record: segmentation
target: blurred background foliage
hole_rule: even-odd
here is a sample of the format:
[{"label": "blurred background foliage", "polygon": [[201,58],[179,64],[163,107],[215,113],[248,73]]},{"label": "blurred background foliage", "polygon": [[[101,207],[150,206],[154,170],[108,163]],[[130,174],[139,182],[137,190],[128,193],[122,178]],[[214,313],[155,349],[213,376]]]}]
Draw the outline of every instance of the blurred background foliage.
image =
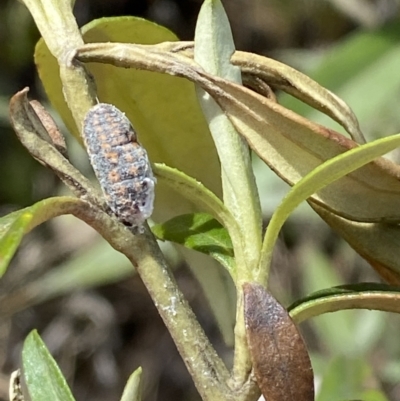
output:
[{"label": "blurred background foliage", "polygon": [[[21,342],[32,328],[37,328],[59,363],[78,400],[117,400],[130,373],[140,365],[144,368],[144,400],[200,400],[174,346],[144,288],[125,258],[115,252],[94,232],[78,220],[66,216],[50,222],[27,236],[0,285],[0,399],[7,400],[9,373],[19,366]],[[361,126],[368,140],[400,132],[400,0],[225,0],[224,5],[230,19],[237,48],[276,58],[306,73],[347,101],[360,119]],[[301,326],[311,353],[318,392],[318,401],[347,399],[382,400],[400,400],[400,319],[397,315],[366,311],[345,311],[316,318]],[[33,160],[17,141],[8,121],[8,102],[11,95],[27,85],[31,88],[30,96],[47,103],[32,61],[34,48],[39,35],[26,9],[17,0],[1,0],[0,9],[0,215],[65,191],[52,173]],[[271,291],[285,306],[309,292],[338,284],[380,280],[369,265],[338,237],[305,204],[291,216],[282,233],[275,255]],[[183,40],[192,40],[201,0],[76,0],[75,13],[80,26],[99,17],[125,15],[141,16],[168,27]],[[224,343],[199,285],[174,249],[167,249],[168,258],[175,269],[178,282],[221,355],[229,362],[231,350]],[[255,158],[254,163],[266,223],[288,187]],[[309,118],[339,130],[336,124],[304,105],[286,96],[279,96],[282,104]],[[85,153],[65,131],[73,163],[86,174],[91,174]],[[398,159],[395,151],[390,157]]]}]

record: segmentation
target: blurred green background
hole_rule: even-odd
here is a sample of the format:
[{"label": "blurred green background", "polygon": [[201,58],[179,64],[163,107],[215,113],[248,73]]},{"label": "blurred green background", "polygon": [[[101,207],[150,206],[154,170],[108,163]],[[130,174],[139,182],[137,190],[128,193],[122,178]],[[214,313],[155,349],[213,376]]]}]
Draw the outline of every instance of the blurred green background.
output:
[{"label": "blurred green background", "polygon": [[[8,399],[8,374],[19,366],[21,342],[32,328],[37,328],[59,363],[77,399],[117,400],[130,373],[140,365],[144,368],[144,400],[200,400],[190,378],[143,285],[132,271],[126,259],[114,251],[92,230],[76,219],[66,216],[51,221],[27,236],[0,285],[0,400]],[[368,140],[400,132],[400,0],[224,0],[224,5],[230,19],[237,48],[276,58],[306,73],[349,103],[358,117]],[[345,311],[316,318],[300,326],[312,356],[319,401],[353,399],[376,400],[400,400],[400,319],[397,315],[366,311]],[[1,0],[0,9],[0,215],[4,214],[49,196],[64,193],[64,189],[53,174],[33,160],[17,141],[8,121],[8,102],[11,95],[25,86],[30,86],[30,96],[47,103],[32,61],[38,33],[25,7],[15,0]],[[286,306],[298,298],[316,290],[339,284],[379,280],[370,266],[339,238],[305,204],[291,216],[282,233],[276,250],[271,285],[272,292]],[[201,0],[76,0],[75,13],[80,26],[98,17],[125,15],[141,16],[168,27],[183,40],[192,40]],[[170,262],[174,265],[178,282],[221,355],[230,361],[230,347],[225,345],[199,285],[175,250],[166,249]],[[288,188],[258,160],[253,159],[266,223]],[[282,104],[313,120],[340,130],[334,122],[286,95],[279,95]],[[85,153],[63,127],[74,164],[86,174],[91,174]],[[394,151],[390,158],[397,160],[398,156]]]}]

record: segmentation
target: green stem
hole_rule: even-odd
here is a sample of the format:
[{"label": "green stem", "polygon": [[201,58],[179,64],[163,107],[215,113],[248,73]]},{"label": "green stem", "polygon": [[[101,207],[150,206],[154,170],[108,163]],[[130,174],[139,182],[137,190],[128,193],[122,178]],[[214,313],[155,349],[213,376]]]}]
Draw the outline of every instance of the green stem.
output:
[{"label": "green stem", "polygon": [[117,250],[126,255],[136,268],[176,345],[190,373],[201,396],[204,401],[225,401],[232,400],[230,391],[227,385],[229,374],[225,366],[210,343],[194,314],[178,287],[161,251],[154,237],[147,227],[144,235],[134,236],[124,227],[120,224],[115,222],[104,213],[97,212],[92,218],[86,213],[78,217],[90,224]]}]

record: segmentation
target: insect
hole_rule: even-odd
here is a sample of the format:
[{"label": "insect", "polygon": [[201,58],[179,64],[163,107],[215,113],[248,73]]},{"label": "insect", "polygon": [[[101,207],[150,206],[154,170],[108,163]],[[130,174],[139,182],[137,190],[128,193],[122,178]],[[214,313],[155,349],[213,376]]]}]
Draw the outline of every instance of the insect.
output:
[{"label": "insect", "polygon": [[153,210],[154,196],[154,189],[156,181],[152,171],[146,150],[138,142],[136,134],[130,122],[123,112],[111,104],[100,103],[90,109],[84,118],[83,129],[84,138],[92,166],[105,196],[106,201],[112,211],[122,223],[142,233],[145,220],[151,216]]}]

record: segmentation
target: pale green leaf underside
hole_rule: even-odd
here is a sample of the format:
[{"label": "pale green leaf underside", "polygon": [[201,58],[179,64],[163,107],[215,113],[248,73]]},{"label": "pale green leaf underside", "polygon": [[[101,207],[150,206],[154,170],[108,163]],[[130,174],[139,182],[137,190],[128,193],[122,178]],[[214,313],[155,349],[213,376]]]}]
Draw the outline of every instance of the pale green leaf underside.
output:
[{"label": "pale green leaf underside", "polygon": [[[252,169],[250,155],[247,143],[241,138],[230,120],[213,98],[203,90],[199,88],[198,93],[199,102],[205,115],[216,146],[221,165],[221,171],[224,203],[235,219],[242,233],[245,260],[241,258],[242,254],[235,246],[238,265],[252,267],[258,262],[261,246],[261,231],[262,219],[259,198]],[[220,0],[206,0],[201,7],[196,26],[194,45],[194,59],[206,72],[239,84],[242,82],[240,68],[231,64],[230,59],[235,51],[235,47],[228,18]]]}]

